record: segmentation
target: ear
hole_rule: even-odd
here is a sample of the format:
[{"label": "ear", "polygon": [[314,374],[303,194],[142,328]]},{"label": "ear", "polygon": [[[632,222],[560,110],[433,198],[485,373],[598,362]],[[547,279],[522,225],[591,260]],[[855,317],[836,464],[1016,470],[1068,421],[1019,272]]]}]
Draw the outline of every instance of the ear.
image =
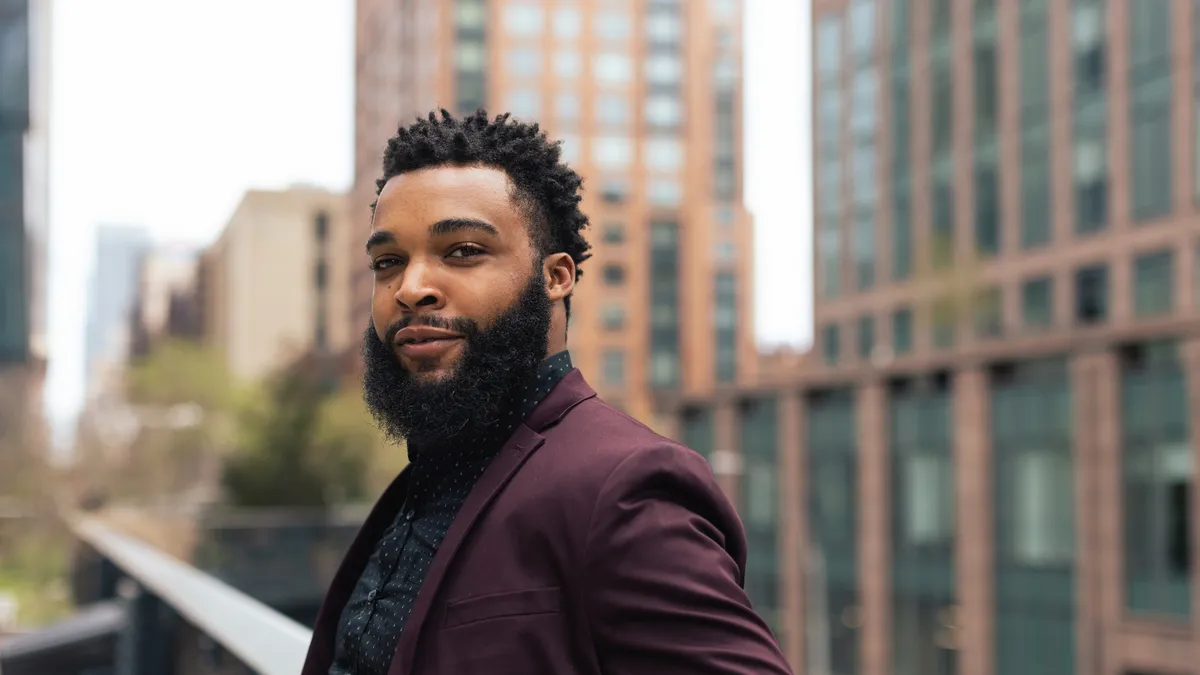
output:
[{"label": "ear", "polygon": [[555,253],[545,257],[543,265],[547,294],[552,302],[564,299],[573,293],[576,276],[576,266],[570,255],[566,253]]}]

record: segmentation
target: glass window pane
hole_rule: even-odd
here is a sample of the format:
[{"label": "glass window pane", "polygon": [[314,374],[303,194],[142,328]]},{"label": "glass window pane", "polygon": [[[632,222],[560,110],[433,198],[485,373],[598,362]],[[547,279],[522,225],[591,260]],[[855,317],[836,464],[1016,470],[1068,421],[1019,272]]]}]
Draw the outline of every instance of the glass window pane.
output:
[{"label": "glass window pane", "polygon": [[504,7],[503,18],[505,29],[514,36],[535,36],[541,33],[543,19],[542,8],[535,2],[511,2]]}]

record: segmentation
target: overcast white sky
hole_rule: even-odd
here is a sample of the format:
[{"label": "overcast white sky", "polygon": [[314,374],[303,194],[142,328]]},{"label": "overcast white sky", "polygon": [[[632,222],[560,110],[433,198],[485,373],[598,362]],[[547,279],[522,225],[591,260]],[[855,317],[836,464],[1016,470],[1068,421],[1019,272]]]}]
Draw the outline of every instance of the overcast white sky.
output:
[{"label": "overcast white sky", "polygon": [[[50,371],[47,386],[47,407],[55,426],[70,422],[82,401],[86,284],[92,263],[95,225],[105,223],[143,224],[159,242],[205,244],[215,237],[245,189],[282,188],[299,181],[344,191],[352,179],[353,107],[353,0],[210,0],[182,3],[154,0],[54,0],[53,9],[49,322]],[[760,344],[807,344],[811,338],[811,184],[807,162],[809,113],[801,98],[808,85],[809,0],[746,0],[746,194],[756,221],[756,329]]]}]

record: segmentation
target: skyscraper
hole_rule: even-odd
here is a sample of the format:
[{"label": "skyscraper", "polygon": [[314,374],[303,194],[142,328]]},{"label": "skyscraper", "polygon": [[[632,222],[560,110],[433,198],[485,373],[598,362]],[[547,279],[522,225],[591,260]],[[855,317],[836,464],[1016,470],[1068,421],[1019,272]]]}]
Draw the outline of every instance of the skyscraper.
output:
[{"label": "skyscraper", "polygon": [[0,364],[23,364],[29,359],[31,281],[25,198],[26,135],[30,128],[30,14],[27,0],[2,0],[0,4]]},{"label": "skyscraper", "polygon": [[138,289],[138,278],[142,257],[150,248],[149,235],[143,227],[119,225],[100,225],[96,233],[96,250],[92,273],[89,280],[85,337],[85,375],[90,384],[98,368],[123,363],[127,356],[129,343],[129,318]]},{"label": "skyscraper", "polygon": [[[353,255],[361,258],[384,147],[399,125],[440,107],[461,113],[482,108],[540,122],[552,139],[562,140],[564,159],[585,177],[584,209],[593,222],[589,237],[595,249],[574,300],[569,344],[575,361],[606,399],[653,423],[659,395],[704,391],[754,378],[750,220],[741,201],[741,10],[737,1],[627,0],[408,0],[401,2],[359,1],[357,6],[356,179],[352,197]],[[368,318],[372,279],[364,264],[353,282],[353,320],[359,333]]]},{"label": "skyscraper", "polygon": [[[1200,76],[1200,6],[1173,0],[826,0],[813,2],[816,348],[811,364],[777,387],[694,400],[683,410],[683,435],[707,453],[733,448],[742,469],[731,479],[751,537],[749,589],[775,617],[798,671],[823,663],[836,675],[1040,675],[1186,672],[1200,662],[1200,592],[1194,553],[1199,521],[1194,489],[1200,388],[1200,169],[1197,80]],[[758,499],[776,487],[778,499]]]}]

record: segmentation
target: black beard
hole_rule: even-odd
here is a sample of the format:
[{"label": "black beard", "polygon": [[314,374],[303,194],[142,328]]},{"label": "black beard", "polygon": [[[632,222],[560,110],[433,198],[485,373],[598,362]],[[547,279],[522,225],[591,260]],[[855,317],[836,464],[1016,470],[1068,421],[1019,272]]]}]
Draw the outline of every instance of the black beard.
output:
[{"label": "black beard", "polygon": [[475,321],[465,318],[427,317],[415,323],[459,332],[465,336],[462,353],[448,376],[433,382],[421,382],[403,365],[392,347],[396,333],[414,322],[410,317],[388,327],[385,341],[380,340],[372,319],[365,333],[362,350],[364,361],[364,399],[375,420],[392,441],[408,441],[410,460],[416,461],[414,444],[422,453],[483,438],[514,406],[513,396],[535,376],[538,366],[547,357],[551,311],[551,306],[539,267],[515,302],[487,329],[481,330]]}]

